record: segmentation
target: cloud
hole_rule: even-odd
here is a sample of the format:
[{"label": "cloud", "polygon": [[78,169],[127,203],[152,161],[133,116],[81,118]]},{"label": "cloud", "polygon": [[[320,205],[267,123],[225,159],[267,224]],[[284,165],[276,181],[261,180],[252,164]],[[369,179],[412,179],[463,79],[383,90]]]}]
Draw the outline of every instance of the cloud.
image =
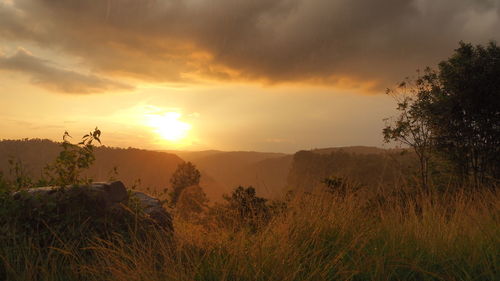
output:
[{"label": "cloud", "polygon": [[27,51],[21,48],[13,55],[9,57],[0,55],[0,70],[14,71],[23,73],[31,77],[31,81],[35,84],[56,92],[83,94],[94,93],[117,90],[130,90],[132,87],[122,83],[106,79],[90,74],[83,74],[72,71],[54,67],[51,62],[35,57]]},{"label": "cloud", "polygon": [[223,0],[165,0],[85,0],[51,1],[16,0],[13,5],[0,5],[0,35],[11,40],[28,40],[48,48],[59,48],[66,53],[83,59],[95,73],[133,77],[147,81],[170,82],[193,82],[203,78],[219,81],[246,80],[268,83],[292,82],[321,83],[351,88],[384,87],[412,74],[415,69],[435,64],[448,56],[461,40],[480,43],[499,38],[500,16],[500,4],[498,0],[379,0],[261,0],[245,1]]},{"label": "cloud", "polygon": [[59,129],[63,130],[64,128],[63,126],[59,125],[55,125],[51,124],[47,125],[43,125],[37,122],[33,122],[17,119],[6,118],[5,121],[16,127],[20,127],[29,129],[30,130],[38,130],[55,129]]}]

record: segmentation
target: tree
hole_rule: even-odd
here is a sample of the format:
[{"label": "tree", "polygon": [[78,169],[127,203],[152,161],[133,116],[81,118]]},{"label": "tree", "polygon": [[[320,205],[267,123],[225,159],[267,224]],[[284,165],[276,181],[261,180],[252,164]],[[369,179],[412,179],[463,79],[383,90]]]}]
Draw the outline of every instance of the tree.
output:
[{"label": "tree", "polygon": [[178,213],[182,218],[187,219],[199,219],[202,213],[208,209],[208,199],[205,193],[202,188],[198,185],[191,185],[193,186],[186,187],[181,193],[176,204],[176,209]]},{"label": "tree", "polygon": [[396,141],[406,144],[414,149],[421,163],[420,167],[423,185],[426,186],[428,181],[428,163],[431,155],[436,154],[450,161],[453,165],[462,183],[471,182],[476,187],[485,183],[496,183],[500,178],[500,48],[492,41],[486,46],[475,46],[461,42],[459,47],[450,58],[440,63],[437,71],[426,69],[425,73],[413,80],[408,79],[400,85],[397,91],[388,90],[390,94],[397,97],[399,116],[391,121],[383,130],[385,141]]},{"label": "tree", "polygon": [[336,194],[342,196],[346,196],[349,190],[350,191],[355,191],[359,189],[360,185],[354,181],[348,179],[348,178],[333,175],[323,179],[321,182],[323,183],[325,187],[325,191],[332,194]]},{"label": "tree", "polygon": [[201,175],[199,171],[196,169],[195,165],[190,162],[186,162],[178,165],[178,166],[171,178],[170,181],[173,190],[171,193],[171,205],[175,206],[183,190],[189,186],[198,185],[200,180]]},{"label": "tree", "polygon": [[429,118],[432,122],[432,128],[437,148],[453,163],[463,181],[470,181],[476,187],[483,183],[498,181],[500,175],[500,48],[496,43],[492,42],[485,46],[479,45],[475,46],[461,42],[459,47],[450,58],[440,63],[438,76],[439,90],[431,93],[429,100],[425,105]]},{"label": "tree", "polygon": [[250,186],[246,188],[239,186],[234,190],[230,196],[225,195],[224,198],[227,203],[227,207],[234,215],[237,224],[250,227],[250,230],[255,231],[262,225],[268,222],[270,218],[270,210],[266,203],[268,199],[258,197],[254,188]]},{"label": "tree", "polygon": [[384,141],[387,142],[395,141],[408,146],[412,148],[418,157],[419,163],[419,170],[422,187],[427,190],[428,186],[429,163],[433,147],[432,138],[432,134],[429,117],[426,113],[425,108],[429,95],[438,89],[436,82],[436,75],[431,69],[427,68],[422,77],[418,71],[417,79],[413,80],[408,78],[395,89],[388,89],[386,93],[390,95],[397,101],[397,109],[400,114],[396,117],[385,119],[387,125],[383,130]]}]

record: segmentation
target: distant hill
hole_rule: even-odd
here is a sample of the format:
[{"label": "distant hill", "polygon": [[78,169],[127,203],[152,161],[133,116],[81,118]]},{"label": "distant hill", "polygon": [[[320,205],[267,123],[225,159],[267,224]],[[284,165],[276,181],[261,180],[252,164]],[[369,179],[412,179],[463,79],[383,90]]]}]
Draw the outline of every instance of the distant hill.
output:
[{"label": "distant hill", "polygon": [[[96,161],[86,174],[96,181],[106,181],[111,177],[113,168],[117,167],[118,173],[117,177],[129,187],[135,184],[139,178],[141,182],[137,189],[155,191],[161,191],[170,186],[169,181],[178,164],[187,161],[193,162],[202,173],[200,185],[212,202],[221,200],[223,194],[228,194],[237,186],[254,186],[259,195],[268,198],[280,198],[288,189],[311,189],[320,185],[323,179],[330,176],[339,176],[366,186],[376,186],[380,184],[394,183],[400,181],[403,174],[408,174],[416,169],[416,159],[412,153],[401,153],[403,150],[389,150],[373,147],[362,146],[329,148],[300,151],[292,155],[280,153],[254,152],[237,151],[227,152],[214,150],[200,151],[153,151],[130,148],[126,149],[101,146],[95,149]],[[35,179],[39,178],[42,168],[56,158],[61,149],[60,144],[49,140],[33,139],[0,141],[0,170],[6,175],[10,174],[7,161],[10,156],[20,160],[25,164],[28,174]]]},{"label": "distant hill", "polygon": [[223,153],[223,151],[215,150],[194,151],[171,150],[165,150],[161,152],[165,152],[170,153],[177,155],[184,160],[193,162],[193,161],[204,157],[209,156],[216,154]]},{"label": "distant hill", "polygon": [[281,198],[286,190],[287,179],[292,165],[293,155],[286,155],[281,157],[264,159],[250,166],[249,170],[255,175],[255,181],[254,185],[261,196],[268,198]]},{"label": "distant hill", "polygon": [[365,146],[350,146],[348,147],[339,147],[325,148],[315,149],[311,150],[312,152],[322,154],[330,154],[333,152],[343,152],[355,154],[365,154],[363,155],[372,154],[384,154],[388,152],[390,150],[375,147]]},{"label": "distant hill", "polygon": [[213,150],[192,152],[188,151],[168,151],[179,155],[182,159],[193,162],[202,173],[202,181],[204,173],[213,178],[220,188],[216,189],[221,191],[220,196],[224,193],[229,193],[235,188],[240,185],[245,186],[254,186],[259,195],[268,198],[275,198],[280,196],[286,184],[286,180],[293,156],[281,153],[251,152],[243,151],[226,152]]},{"label": "distant hill", "polygon": [[343,178],[356,184],[375,188],[381,185],[387,185],[401,183],[408,177],[403,176],[411,174],[417,169],[417,160],[413,152],[407,151],[404,154],[402,149],[393,149],[387,150],[374,147],[359,147],[347,147],[318,149],[306,151],[300,151],[294,154],[292,164],[287,181],[287,187],[290,189],[311,190],[322,185],[321,181],[328,177],[334,176]]},{"label": "distant hill", "polygon": [[[260,196],[269,197],[278,197],[285,185],[292,157],[291,155],[276,153],[244,152],[202,151],[197,152],[181,151],[153,151],[130,148],[126,149],[101,146],[95,149],[96,161],[86,174],[95,181],[106,181],[113,175],[112,171],[116,166],[118,173],[115,177],[123,181],[128,188],[141,182],[137,189],[161,192],[170,186],[170,178],[180,162],[187,161],[192,161],[202,173],[200,185],[212,202],[222,200],[222,195],[231,193],[232,189],[240,185],[256,187]],[[9,175],[8,158],[20,159],[24,165],[29,176],[36,180],[40,178],[41,172],[47,164],[53,162],[61,150],[60,143],[39,139],[27,139],[23,140],[6,140],[0,141],[0,171],[7,176]]]},{"label": "distant hill", "polygon": [[[139,189],[144,189],[148,188],[152,191],[160,191],[169,186],[169,181],[178,164],[184,161],[176,155],[169,153],[144,150],[131,148],[126,149],[101,146],[96,148],[95,152],[96,160],[86,175],[97,181],[107,181],[112,175],[113,168],[117,167],[118,173],[117,178],[124,182],[127,187],[134,185],[140,179],[140,184]],[[9,175],[9,170],[8,159],[11,157],[22,161],[25,166],[28,173],[32,178],[36,179],[40,178],[41,172],[45,165],[54,161],[61,149],[60,144],[49,140],[33,139],[25,140],[6,140],[0,141],[0,169],[5,175]]]},{"label": "distant hill", "polygon": [[352,146],[350,147],[336,147],[315,149],[307,151],[300,151],[292,155],[277,153],[249,152],[228,152],[212,150],[191,152],[187,151],[168,151],[178,155],[184,160],[193,162],[204,174],[209,175],[217,186],[216,190],[222,193],[228,193],[239,185],[255,187],[259,195],[268,198],[280,198],[288,189],[300,189],[309,190],[322,185],[321,180],[331,176],[341,177],[360,185],[377,187],[379,185],[385,185],[397,183],[407,180],[406,176],[415,172],[417,162],[413,153],[402,149],[387,149],[365,146]]}]

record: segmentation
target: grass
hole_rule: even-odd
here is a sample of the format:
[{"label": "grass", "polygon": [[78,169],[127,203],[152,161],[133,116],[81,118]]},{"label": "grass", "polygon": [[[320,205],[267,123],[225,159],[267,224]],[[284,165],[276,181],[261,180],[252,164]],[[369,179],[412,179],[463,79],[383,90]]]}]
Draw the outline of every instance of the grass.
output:
[{"label": "grass", "polygon": [[63,237],[55,238],[51,247],[39,247],[31,238],[12,238],[11,243],[0,245],[0,280],[185,280],[275,280],[279,281],[296,280],[499,280],[500,231],[499,226],[499,199],[495,192],[486,191],[460,192],[452,194],[417,194],[409,197],[379,192],[377,196],[355,193],[344,195],[320,194],[304,195],[290,202],[287,212],[276,216],[258,232],[236,231],[209,223],[197,224],[174,217],[175,232],[174,243],[162,231],[151,231],[146,238],[127,240],[118,235],[106,240],[89,237],[88,241],[65,241]]}]

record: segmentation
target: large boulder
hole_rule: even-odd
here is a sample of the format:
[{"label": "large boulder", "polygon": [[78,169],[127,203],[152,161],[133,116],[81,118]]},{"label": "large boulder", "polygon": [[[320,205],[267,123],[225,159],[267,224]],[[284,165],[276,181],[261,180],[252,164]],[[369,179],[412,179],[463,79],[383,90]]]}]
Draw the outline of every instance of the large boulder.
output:
[{"label": "large boulder", "polygon": [[142,192],[132,191],[130,195],[130,199],[137,200],[141,210],[160,226],[166,229],[173,230],[173,227],[171,215],[163,207],[161,201],[158,199],[150,196]]},{"label": "large boulder", "polygon": [[127,190],[121,181],[110,182],[112,183],[98,182],[88,185],[71,185],[63,187],[52,186],[32,188],[16,192],[13,194],[15,199],[28,199],[29,197],[38,198],[46,196],[50,196],[54,197],[77,191],[82,193],[81,196],[91,197],[102,202],[104,207],[108,207],[127,202],[128,198]]},{"label": "large boulder", "polygon": [[173,231],[172,219],[170,215],[163,207],[159,200],[144,193],[135,191],[128,191],[120,180],[114,182],[97,182],[87,185],[74,185],[62,187],[49,186],[49,187],[32,188],[17,192],[13,194],[13,198],[19,201],[27,213],[25,217],[35,216],[45,221],[50,221],[56,224],[65,222],[69,218],[73,220],[75,216],[84,220],[93,220],[93,222],[104,222],[106,226],[111,225],[124,225],[127,219],[138,219],[146,225],[153,225],[158,226],[167,231]]}]

